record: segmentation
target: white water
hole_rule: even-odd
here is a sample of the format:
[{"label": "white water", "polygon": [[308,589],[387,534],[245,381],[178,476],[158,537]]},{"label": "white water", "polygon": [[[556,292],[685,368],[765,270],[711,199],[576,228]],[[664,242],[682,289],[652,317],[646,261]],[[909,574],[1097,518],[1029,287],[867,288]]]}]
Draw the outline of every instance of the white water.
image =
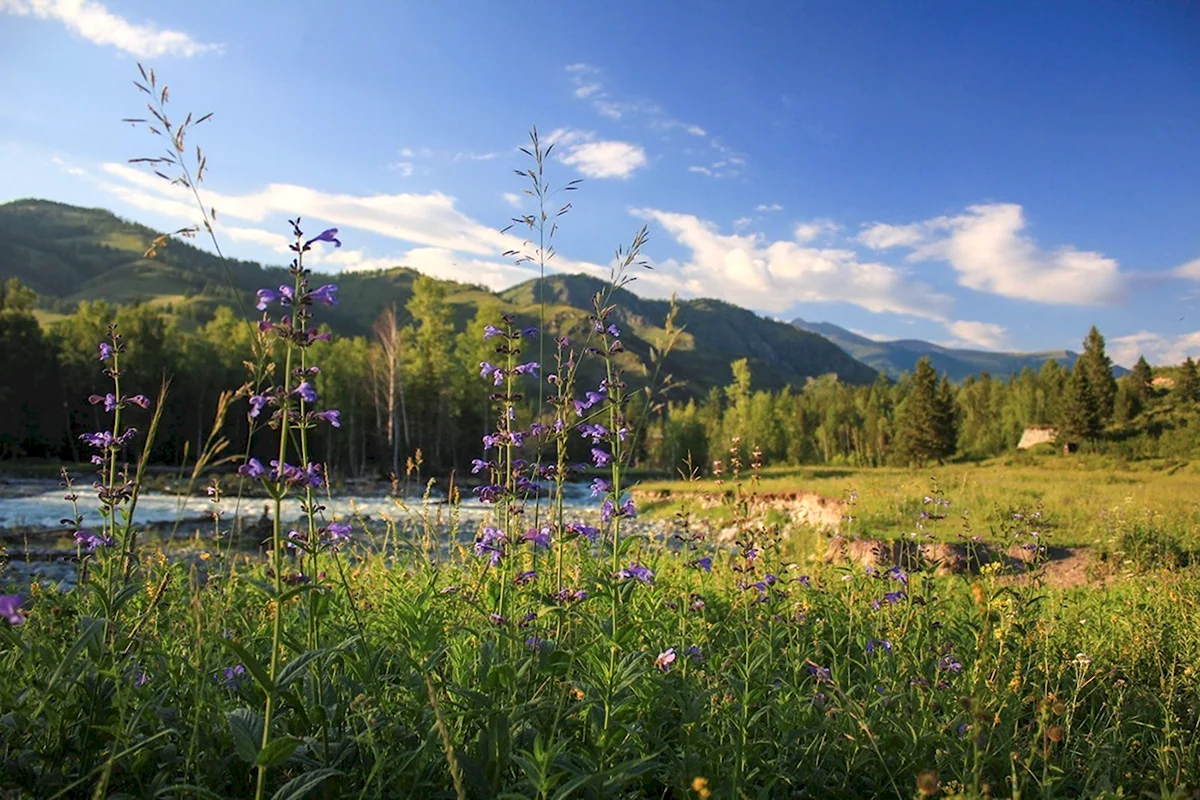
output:
[{"label": "white water", "polygon": [[[353,518],[356,514],[378,520],[390,519],[401,522],[426,517],[448,520],[454,512],[464,521],[480,519],[492,507],[481,504],[473,497],[468,497],[454,510],[439,499],[393,498],[383,495],[335,496],[331,499],[322,499],[327,519]],[[0,498],[0,528],[28,527],[41,528],[64,528],[63,519],[73,516],[72,508],[61,488],[37,494]],[[143,523],[169,523],[178,520],[210,516],[214,505],[204,496],[185,497],[162,492],[147,492],[139,496],[134,520]],[[220,505],[223,520],[232,519],[236,515],[248,520],[259,519],[265,511],[269,517],[273,502],[265,498],[242,498],[239,508],[236,498],[223,498]],[[568,508],[581,510],[598,508],[598,502],[592,499],[586,485],[570,485],[565,502]],[[100,525],[102,521],[95,498],[80,490],[78,504],[84,519],[84,527]],[[299,499],[285,500],[283,516],[287,521],[303,516]]]}]

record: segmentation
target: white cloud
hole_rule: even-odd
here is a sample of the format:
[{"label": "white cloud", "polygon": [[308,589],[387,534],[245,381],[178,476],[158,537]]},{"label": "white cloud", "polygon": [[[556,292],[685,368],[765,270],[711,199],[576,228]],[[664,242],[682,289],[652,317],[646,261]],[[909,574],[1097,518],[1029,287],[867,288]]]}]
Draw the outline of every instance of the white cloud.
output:
[{"label": "white cloud", "polygon": [[575,91],[575,96],[578,98],[585,99],[596,93],[601,91],[603,88],[603,84],[596,82],[590,82],[578,86]]},{"label": "white cloud", "polygon": [[893,225],[882,223],[874,223],[864,227],[856,237],[858,242],[872,249],[878,250],[899,247],[909,247],[914,246],[922,242],[926,236],[922,224],[898,225]]},{"label": "white cloud", "polygon": [[1200,280],[1200,257],[1174,268],[1171,272],[1175,277],[1187,278],[1196,280]]},{"label": "white cloud", "polygon": [[1108,353],[1115,363],[1131,368],[1140,356],[1144,356],[1149,363],[1156,365],[1179,365],[1188,357],[1195,359],[1200,358],[1200,331],[1175,335],[1160,334],[1142,330],[1133,334],[1112,338],[1108,342]]},{"label": "white cloud", "polygon": [[557,129],[547,137],[547,141],[560,149],[558,158],[563,163],[574,167],[585,176],[593,178],[630,178],[633,173],[647,165],[648,159],[643,148],[635,144],[617,140],[596,140],[593,133],[567,129]]},{"label": "white cloud", "polygon": [[490,161],[500,156],[500,152],[484,152],[460,151],[453,156],[454,162],[463,161]]},{"label": "white cloud", "polygon": [[389,164],[387,168],[397,171],[401,176],[406,178],[412,176],[415,168],[413,163],[401,161],[402,162],[394,162]]},{"label": "white cloud", "polygon": [[907,225],[872,224],[858,234],[858,241],[874,249],[909,247],[908,261],[940,260],[948,263],[958,274],[959,285],[982,292],[1047,304],[1088,306],[1113,304],[1119,300],[1126,283],[1117,261],[1100,253],[1080,250],[1067,244],[1049,252],[1043,249],[1024,231],[1027,225],[1021,205],[996,203],[969,206],[964,213],[951,217],[940,217]]},{"label": "white cloud", "polygon": [[793,230],[794,238],[801,243],[808,243],[822,237],[835,233],[840,230],[840,226],[828,219],[821,218],[796,224]]},{"label": "white cloud", "polygon": [[74,166],[58,156],[51,157],[51,162],[62,169],[65,172],[73,176],[82,176],[87,174],[84,169]]},{"label": "white cloud", "polygon": [[[455,208],[455,198],[438,192],[362,195],[332,193],[292,184],[270,184],[258,191],[245,194],[224,194],[209,190],[202,190],[205,204],[215,206],[220,219],[232,218],[260,223],[270,217],[293,214],[299,209],[306,216],[343,228],[357,228],[420,246],[437,247],[474,254],[490,256],[520,246],[520,239],[479,223]],[[104,188],[139,208],[191,221],[198,216],[189,193],[181,187],[173,186],[149,173],[119,163],[107,163],[102,166],[103,172],[122,183],[105,183]]]},{"label": "white cloud", "polygon": [[518,209],[522,207],[522,202],[523,198],[520,193],[506,192],[502,194],[502,198],[510,205]]},{"label": "white cloud", "polygon": [[694,165],[687,168],[689,172],[701,174],[712,177],[713,172],[707,167],[697,165]]},{"label": "white cloud", "polygon": [[953,301],[900,270],[883,264],[862,262],[849,250],[806,247],[791,240],[769,241],[759,234],[721,234],[714,224],[691,215],[644,208],[633,213],[661,225],[673,239],[690,251],[686,263],[664,262],[658,266],[658,279],[677,281],[687,295],[715,297],[771,313],[786,313],[802,302],[848,302],[875,312],[894,312],[943,321]]},{"label": "white cloud", "polygon": [[697,125],[688,125],[686,128],[686,132],[691,135],[696,136],[703,137],[707,135],[707,131],[703,128]]},{"label": "white cloud", "polygon": [[235,226],[220,226],[217,231],[234,240],[248,242],[262,246],[281,253],[291,253],[289,247],[293,242],[292,238],[279,233],[258,228],[251,228]]},{"label": "white cloud", "polygon": [[222,45],[198,42],[184,32],[160,28],[151,22],[136,24],[112,13],[102,4],[93,0],[0,0],[0,11],[21,16],[32,16],[39,19],[60,21],[69,30],[98,45],[112,46],[140,58],[153,58],[165,56],[191,57],[212,52],[221,53]]},{"label": "white cloud", "polygon": [[783,210],[783,206],[777,203],[770,204],[759,204],[755,210],[761,212],[767,212],[769,213],[781,211]]},{"label": "white cloud", "polygon": [[946,323],[947,330],[957,338],[953,346],[966,346],[977,347],[989,350],[1000,350],[1010,347],[1006,328],[998,324],[976,321],[960,320]]}]

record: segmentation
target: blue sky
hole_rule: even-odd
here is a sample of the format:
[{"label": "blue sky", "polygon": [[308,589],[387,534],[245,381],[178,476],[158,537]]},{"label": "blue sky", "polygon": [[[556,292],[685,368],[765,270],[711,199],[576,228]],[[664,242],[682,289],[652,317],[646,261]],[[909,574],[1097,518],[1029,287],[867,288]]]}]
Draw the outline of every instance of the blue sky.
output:
[{"label": "blue sky", "polygon": [[1060,3],[536,3],[152,3],[134,0],[0,0],[0,200],[34,196],[107,208],[160,229],[180,227],[198,216],[172,187],[124,162],[155,151],[149,135],[118,120],[143,113],[131,82],[140,59],[171,87],[173,114],[215,112],[195,137],[210,158],[204,199],[216,208],[227,253],[278,264],[288,215],[340,228],[345,246],[315,265],[326,271],[407,264],[434,274],[501,287],[531,276],[500,255],[515,242],[499,230],[529,203],[513,170],[526,165],[517,151],[534,123],[557,147],[548,169],[552,184],[584,178],[559,236],[560,270],[604,272],[614,250],[647,223],[654,269],[633,286],[643,295],[718,296],[775,317],[831,321],[861,333],[1002,349],[1076,348],[1090,324],[1098,324],[1118,362],[1129,363],[1141,352],[1160,364],[1200,355],[1200,80],[1200,7],[1194,4]]}]

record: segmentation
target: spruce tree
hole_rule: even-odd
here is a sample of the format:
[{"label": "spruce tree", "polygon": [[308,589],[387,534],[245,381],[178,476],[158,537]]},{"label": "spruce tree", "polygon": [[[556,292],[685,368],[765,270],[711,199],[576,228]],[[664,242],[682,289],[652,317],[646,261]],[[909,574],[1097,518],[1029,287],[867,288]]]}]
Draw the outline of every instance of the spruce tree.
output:
[{"label": "spruce tree", "polygon": [[954,455],[957,450],[958,422],[954,390],[946,375],[943,375],[938,388],[936,408],[938,437],[937,448],[935,455],[939,462]]},{"label": "spruce tree", "polygon": [[1058,418],[1059,439],[1065,442],[1075,442],[1098,439],[1102,426],[1086,367],[1077,363],[1067,381],[1060,403]]},{"label": "spruce tree", "polygon": [[940,458],[942,438],[945,434],[944,421],[940,409],[937,375],[927,356],[917,362],[915,372],[909,382],[908,392],[898,409],[894,445],[894,451],[900,461],[921,465],[932,459]]},{"label": "spruce tree", "polygon": [[1084,350],[1075,367],[1083,366],[1092,400],[1091,405],[1099,416],[1101,426],[1108,424],[1113,416],[1117,387],[1112,371],[1112,363],[1105,351],[1105,339],[1093,324],[1083,342]]},{"label": "spruce tree", "polygon": [[1144,401],[1152,395],[1152,383],[1153,377],[1151,368],[1145,358],[1140,356],[1128,377],[1128,381],[1131,388],[1136,394],[1138,398]]},{"label": "spruce tree", "polygon": [[1184,404],[1191,404],[1200,401],[1200,377],[1197,373],[1197,367],[1192,358],[1188,357],[1182,365],[1180,374],[1173,391]]}]

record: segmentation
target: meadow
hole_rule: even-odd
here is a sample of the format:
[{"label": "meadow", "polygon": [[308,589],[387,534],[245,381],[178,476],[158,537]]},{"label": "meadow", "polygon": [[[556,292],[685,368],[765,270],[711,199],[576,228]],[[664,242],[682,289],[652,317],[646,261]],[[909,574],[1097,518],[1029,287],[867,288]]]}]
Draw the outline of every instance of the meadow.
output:
[{"label": "meadow", "polygon": [[[245,297],[263,316],[247,321],[246,384],[222,397],[272,455],[230,454],[216,436],[196,455],[191,487],[211,501],[211,524],[195,532],[203,557],[182,561],[145,534],[137,509],[169,387],[131,385],[133,350],[115,323],[94,347],[95,390],[87,399],[105,425],[80,437],[93,456],[94,482],[64,486],[63,521],[75,545],[78,581],[71,589],[12,584],[0,568],[0,787],[5,797],[537,798],[1194,797],[1200,789],[1200,576],[1194,566],[1197,473],[1187,464],[1028,455],[920,469],[771,468],[751,442],[735,442],[693,480],[637,482],[629,466],[640,433],[614,295],[643,269],[644,229],[617,251],[607,285],[595,294],[587,327],[569,336],[501,314],[478,331],[477,391],[490,413],[470,482],[449,484],[437,517],[415,513],[396,524],[332,510],[331,479],[310,437],[338,435],[342,412],[321,402],[320,314],[338,303],[338,288],[305,266],[306,253],[342,245],[337,228],[308,232],[296,218],[288,283]],[[823,532],[762,503],[790,491],[827,497],[844,538],[999,544],[1029,553],[949,574],[927,559],[826,562]],[[149,163],[195,191],[205,164],[184,142],[195,123],[169,124],[164,89],[144,70],[139,83],[169,154]],[[513,254],[547,269],[559,210],[542,173],[548,151],[533,134],[523,175],[540,210],[524,218],[530,252]],[[260,539],[238,550],[230,504],[249,494],[272,509]],[[1097,570],[1066,586],[1048,581],[1057,546],[1088,548]],[[582,513],[564,500],[578,483],[588,486],[595,505]],[[101,523],[84,525],[81,504],[99,506]],[[215,231],[202,203],[200,234]]]}]

